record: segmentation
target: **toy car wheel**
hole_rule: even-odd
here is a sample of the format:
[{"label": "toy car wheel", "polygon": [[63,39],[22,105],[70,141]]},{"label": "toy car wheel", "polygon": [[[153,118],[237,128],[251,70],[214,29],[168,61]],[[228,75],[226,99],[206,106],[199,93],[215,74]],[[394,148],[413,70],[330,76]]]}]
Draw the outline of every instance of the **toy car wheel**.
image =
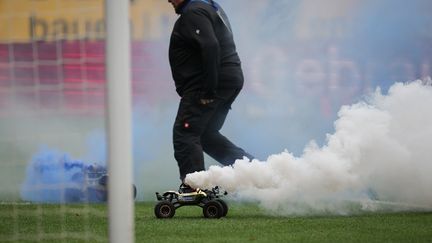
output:
[{"label": "toy car wheel", "polygon": [[64,198],[65,202],[80,202],[83,196],[83,195],[82,191],[78,189],[74,189],[66,188],[64,194]]},{"label": "toy car wheel", "polygon": [[225,217],[227,215],[229,208],[226,202],[221,199],[216,199],[216,201],[217,201],[222,205],[223,211],[222,217]]},{"label": "toy car wheel", "polygon": [[158,218],[172,218],[175,214],[175,208],[173,204],[171,202],[167,201],[160,201],[155,207],[154,209],[155,215]]},{"label": "toy car wheel", "polygon": [[86,191],[86,197],[87,201],[92,202],[99,203],[103,202],[107,202],[108,198],[108,193],[107,188],[100,188],[88,187]]},{"label": "toy car wheel", "polygon": [[137,188],[136,188],[135,184],[132,184],[133,190],[133,198],[136,199],[137,192]]},{"label": "toy car wheel", "polygon": [[204,217],[209,218],[221,218],[223,215],[224,210],[223,207],[220,202],[216,201],[217,200],[213,200],[208,202],[204,205],[203,210]]}]

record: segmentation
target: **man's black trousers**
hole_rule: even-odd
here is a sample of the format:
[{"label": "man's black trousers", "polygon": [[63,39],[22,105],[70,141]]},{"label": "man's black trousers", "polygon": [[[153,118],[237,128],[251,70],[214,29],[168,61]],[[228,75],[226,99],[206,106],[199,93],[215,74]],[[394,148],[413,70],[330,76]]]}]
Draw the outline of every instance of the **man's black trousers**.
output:
[{"label": "man's black trousers", "polygon": [[200,104],[199,99],[195,94],[185,95],[181,99],[173,130],[173,134],[174,154],[179,166],[181,181],[185,178],[188,173],[205,170],[203,151],[223,165],[232,165],[236,159],[241,159],[245,156],[252,160],[252,156],[248,154],[242,149],[236,146],[224,136],[220,132],[232,104],[241,90],[239,89],[224,89],[217,92],[218,96],[212,103],[206,105]]}]

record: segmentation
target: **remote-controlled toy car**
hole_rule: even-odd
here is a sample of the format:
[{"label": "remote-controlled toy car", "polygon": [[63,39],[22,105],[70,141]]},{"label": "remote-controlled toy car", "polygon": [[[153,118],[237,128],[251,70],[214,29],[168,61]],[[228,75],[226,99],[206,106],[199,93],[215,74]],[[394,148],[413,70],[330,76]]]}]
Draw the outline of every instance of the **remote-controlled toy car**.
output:
[{"label": "remote-controlled toy car", "polygon": [[[157,200],[159,201],[155,206],[154,210],[156,218],[172,218],[175,214],[175,210],[183,206],[198,206],[202,208],[204,217],[209,218],[218,218],[225,217],[228,212],[228,206],[225,201],[220,198],[219,188],[216,187],[210,190],[205,190],[197,189],[190,192],[185,193],[180,190],[179,192],[173,191],[168,191],[160,195],[157,191],[156,194]],[[222,195],[227,195],[226,191]]]},{"label": "remote-controlled toy car", "polygon": [[[83,166],[81,170],[72,176],[72,182],[70,186],[65,190],[65,198],[67,202],[106,202],[108,199],[108,175],[106,167],[101,165],[95,164]],[[133,184],[133,193],[134,199],[136,196],[136,188]]]}]

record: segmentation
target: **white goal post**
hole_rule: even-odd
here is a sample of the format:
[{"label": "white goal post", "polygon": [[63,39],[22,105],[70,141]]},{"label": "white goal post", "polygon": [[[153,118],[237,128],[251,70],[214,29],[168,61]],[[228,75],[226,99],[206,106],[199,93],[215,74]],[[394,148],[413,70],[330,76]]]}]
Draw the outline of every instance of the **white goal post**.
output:
[{"label": "white goal post", "polygon": [[108,167],[109,179],[108,184],[109,190],[108,194],[109,220],[109,234],[110,242],[119,243],[125,243],[134,242],[134,209],[132,187],[132,162],[131,109],[131,102],[130,47],[129,6],[129,0],[106,0],[105,4],[106,28],[106,63],[107,85],[107,117],[108,151]]}]

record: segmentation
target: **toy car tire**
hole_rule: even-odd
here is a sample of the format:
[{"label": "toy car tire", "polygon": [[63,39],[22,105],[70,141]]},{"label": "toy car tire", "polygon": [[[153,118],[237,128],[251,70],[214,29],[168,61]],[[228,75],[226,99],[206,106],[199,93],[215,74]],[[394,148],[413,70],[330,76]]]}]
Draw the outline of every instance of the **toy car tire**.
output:
[{"label": "toy car tire", "polygon": [[172,218],[175,214],[175,208],[174,206],[171,202],[167,201],[159,201],[161,202],[157,203],[154,209],[155,216],[158,218],[164,219],[167,218]]},{"label": "toy car tire", "polygon": [[224,210],[222,205],[219,201],[213,200],[211,200],[204,205],[203,210],[203,214],[205,218],[220,218],[223,216]]},{"label": "toy car tire", "polygon": [[228,213],[229,208],[227,204],[224,200],[220,199],[216,199],[216,201],[217,201],[222,205],[223,211],[222,217],[225,217]]},{"label": "toy car tire", "polygon": [[66,202],[81,202],[83,195],[82,191],[78,189],[74,189],[66,188],[64,194],[65,203]]},{"label": "toy car tire", "polygon": [[133,189],[132,187],[133,191],[133,198],[136,199],[137,192],[137,188],[136,188],[135,184],[132,184]]},{"label": "toy car tire", "polygon": [[91,202],[99,203],[102,202],[107,202],[108,198],[108,193],[107,188],[99,188],[89,187],[85,192],[86,201]]}]

